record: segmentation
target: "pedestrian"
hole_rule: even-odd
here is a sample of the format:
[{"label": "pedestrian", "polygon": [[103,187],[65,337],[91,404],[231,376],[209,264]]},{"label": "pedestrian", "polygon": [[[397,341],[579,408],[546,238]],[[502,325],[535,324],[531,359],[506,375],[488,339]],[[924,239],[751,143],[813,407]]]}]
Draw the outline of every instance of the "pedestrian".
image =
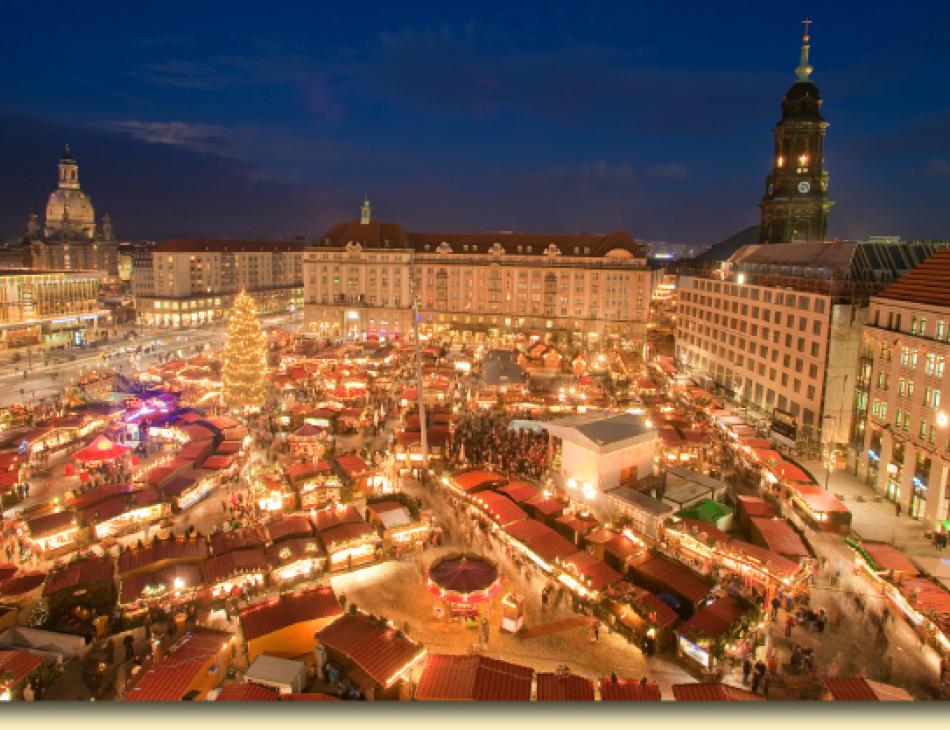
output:
[{"label": "pedestrian", "polygon": [[790,638],[792,634],[792,631],[795,625],[796,621],[794,614],[789,613],[786,617],[785,624],[785,637]]},{"label": "pedestrian", "polygon": [[776,621],[781,604],[780,600],[777,596],[772,598],[771,605],[772,609],[771,616],[772,621]]},{"label": "pedestrian", "polygon": [[615,671],[611,671],[610,677],[611,679],[611,683],[615,685],[618,683],[618,676]]},{"label": "pedestrian", "polygon": [[815,621],[815,627],[818,633],[823,633],[824,630],[827,623],[827,616],[824,608],[820,608]]},{"label": "pedestrian", "polygon": [[753,675],[752,680],[751,691],[755,694],[758,690],[758,688],[761,681],[761,676],[756,671]]},{"label": "pedestrian", "polygon": [[743,684],[748,686],[750,675],[753,669],[753,664],[750,658],[746,657],[743,662],[742,668],[743,676]]},{"label": "pedestrian", "polygon": [[134,656],[134,640],[131,633],[127,633],[123,639],[123,644],[125,648],[125,660],[131,660]]},{"label": "pedestrian", "polygon": [[895,513],[898,518],[901,516],[902,506],[900,502],[898,501],[899,502],[895,502]]},{"label": "pedestrian", "polygon": [[770,674],[766,673],[767,674],[763,677],[762,684],[762,693],[764,697],[768,698],[770,683]]},{"label": "pedestrian", "polygon": [[646,675],[642,676],[640,680],[640,685],[645,688],[648,684],[648,679]]}]

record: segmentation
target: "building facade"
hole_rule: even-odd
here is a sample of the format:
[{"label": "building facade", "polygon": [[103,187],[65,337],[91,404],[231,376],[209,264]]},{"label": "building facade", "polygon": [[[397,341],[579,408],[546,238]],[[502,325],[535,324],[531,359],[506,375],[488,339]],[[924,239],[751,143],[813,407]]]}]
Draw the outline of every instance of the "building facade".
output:
[{"label": "building facade", "polygon": [[950,359],[950,249],[937,253],[898,282],[871,299],[869,317],[864,329],[859,367],[860,381],[855,396],[855,440],[857,444],[857,473],[887,499],[901,504],[909,515],[925,520],[930,528],[948,517],[948,496],[947,483],[950,455],[950,376],[947,364]]},{"label": "building facade", "polygon": [[794,434],[791,440],[813,448],[852,443],[852,394],[858,382],[861,336],[870,298],[943,246],[945,242],[906,243],[894,238],[865,242],[753,245],[743,246],[718,269],[693,276],[684,271],[677,283],[675,350],[677,360],[692,369],[695,375],[725,389],[729,395],[773,423],[785,423]]},{"label": "building facade", "polygon": [[110,312],[100,307],[98,300],[100,282],[104,275],[100,272],[41,271],[26,269],[0,269],[0,347],[11,348],[43,344],[54,346],[78,345],[84,342],[94,330],[110,324]]},{"label": "building facade", "polygon": [[634,340],[644,339],[650,299],[650,272],[642,249],[627,232],[617,231],[607,235],[531,235],[507,232],[462,234],[409,233],[398,224],[373,221],[368,202],[364,202],[361,220],[336,225],[307,251],[304,264],[305,330],[317,336],[354,338],[406,336],[412,325],[413,296],[417,300],[422,330],[454,329],[464,332],[546,334],[589,338],[617,336]]},{"label": "building facade", "polygon": [[224,319],[237,293],[244,290],[253,296],[261,313],[295,310],[303,304],[303,269],[304,245],[303,241],[247,241],[224,239],[171,240],[152,246],[137,247],[132,253],[132,285],[136,309],[136,321],[144,326],[191,327],[216,322]]},{"label": "building facade", "polygon": [[776,125],[774,134],[775,144],[771,170],[767,177],[765,194],[759,205],[761,209],[760,242],[767,243],[821,242],[825,240],[829,213],[833,204],[828,195],[828,174],[824,165],[824,139],[828,124],[821,115],[820,109],[822,101],[818,88],[810,79],[813,69],[809,62],[810,38],[808,31],[809,20],[806,24],[802,43],[800,63],[796,70],[796,81],[783,98],[781,119]]}]

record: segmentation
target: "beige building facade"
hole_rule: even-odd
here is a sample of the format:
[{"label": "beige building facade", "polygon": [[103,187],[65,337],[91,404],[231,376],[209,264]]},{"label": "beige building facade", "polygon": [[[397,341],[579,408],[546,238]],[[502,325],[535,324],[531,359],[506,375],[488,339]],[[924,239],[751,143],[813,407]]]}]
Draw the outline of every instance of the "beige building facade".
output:
[{"label": "beige building facade", "polygon": [[473,332],[579,336],[592,339],[614,336],[641,341],[645,336],[651,291],[650,275],[643,250],[626,232],[619,231],[606,235],[530,235],[506,232],[465,234],[407,233],[399,224],[373,221],[366,202],[360,220],[336,225],[307,251],[304,262],[305,328],[310,334],[335,338],[405,337],[411,328],[413,296],[417,299],[422,330],[450,329]]},{"label": "beige building facade", "polygon": [[799,426],[796,441],[818,442],[846,442],[850,420],[850,391],[854,386],[857,361],[857,345],[865,311],[850,304],[836,303],[830,295],[748,283],[741,276],[729,281],[683,275],[678,281],[676,317],[676,359],[731,392],[737,400],[771,419],[776,409],[789,415]]},{"label": "beige building facade", "polygon": [[224,320],[236,294],[244,289],[253,296],[261,313],[284,311],[299,308],[303,301],[303,271],[304,243],[299,241],[247,241],[224,239],[173,240],[133,251],[132,285],[138,323],[146,326],[193,327]]},{"label": "beige building facade", "polygon": [[862,424],[855,430],[862,447],[857,457],[857,473],[887,499],[900,504],[907,514],[925,520],[929,527],[948,517],[948,472],[950,465],[950,374],[947,365],[950,360],[950,251],[942,251],[871,300],[869,320],[865,327],[860,361],[861,373],[855,404],[856,418]]}]

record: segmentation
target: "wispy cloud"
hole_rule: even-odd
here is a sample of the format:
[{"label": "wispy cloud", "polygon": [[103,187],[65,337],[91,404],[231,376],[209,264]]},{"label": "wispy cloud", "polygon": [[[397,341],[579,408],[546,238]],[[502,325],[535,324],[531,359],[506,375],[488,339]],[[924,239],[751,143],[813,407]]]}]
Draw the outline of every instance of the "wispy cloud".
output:
[{"label": "wispy cloud", "polygon": [[659,165],[649,167],[645,170],[646,174],[653,177],[671,180],[684,180],[688,178],[690,171],[687,166],[679,163],[671,163],[667,164]]},{"label": "wispy cloud", "polygon": [[108,122],[105,126],[109,130],[126,134],[136,139],[150,143],[180,147],[197,152],[214,154],[225,157],[239,157],[232,133],[225,127],[216,125],[187,123],[178,121],[164,122],[152,122],[133,120]]},{"label": "wispy cloud", "polygon": [[561,163],[534,169],[520,169],[515,171],[499,168],[492,170],[496,177],[516,178],[521,183],[534,186],[545,184],[562,186],[568,184],[583,186],[614,187],[631,185],[634,181],[635,175],[633,166],[625,162],[613,164],[600,160],[569,164]]}]

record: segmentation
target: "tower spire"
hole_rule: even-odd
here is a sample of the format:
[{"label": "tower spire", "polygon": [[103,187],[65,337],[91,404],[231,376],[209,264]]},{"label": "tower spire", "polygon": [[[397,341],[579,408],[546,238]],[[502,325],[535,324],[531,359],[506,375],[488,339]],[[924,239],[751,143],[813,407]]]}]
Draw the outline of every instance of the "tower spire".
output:
[{"label": "tower spire", "polygon": [[803,33],[800,60],[800,64],[796,69],[796,74],[798,82],[808,82],[813,69],[809,62],[810,38],[809,27],[812,21],[806,18],[803,22],[804,29]]},{"label": "tower spire", "polygon": [[367,196],[364,195],[364,199],[363,203],[361,207],[361,224],[365,225],[370,223],[371,219],[371,208],[370,203]]}]

